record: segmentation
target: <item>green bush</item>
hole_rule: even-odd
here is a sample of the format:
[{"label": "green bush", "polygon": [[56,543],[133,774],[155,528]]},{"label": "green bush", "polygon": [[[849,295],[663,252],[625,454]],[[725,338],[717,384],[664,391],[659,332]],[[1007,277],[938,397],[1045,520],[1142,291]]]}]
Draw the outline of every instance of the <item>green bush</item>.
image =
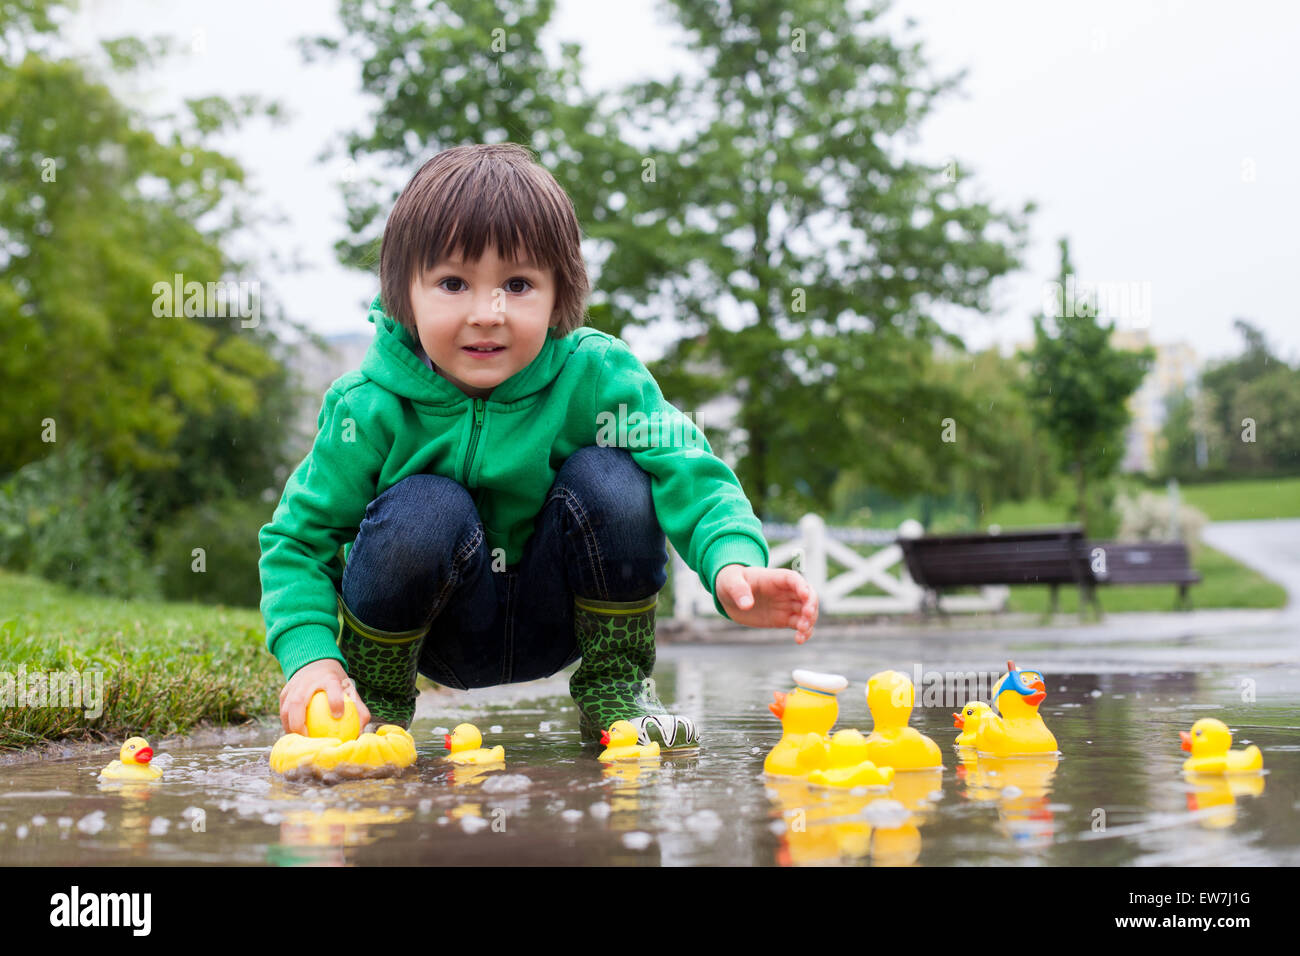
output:
[{"label": "green bush", "polygon": [[258,535],[260,528],[271,519],[276,504],[256,500],[225,498],[201,504],[180,512],[167,526],[160,528],[156,536],[155,559],[161,567],[164,593],[167,599],[233,606],[257,607],[262,596],[258,568],[260,553]]},{"label": "green bush", "polygon": [[0,484],[0,566],[19,572],[31,573],[86,592],[125,598],[156,598],[161,594],[156,569],[151,565],[140,538],[141,503],[129,479],[123,477],[106,482],[100,462],[79,442],[65,444],[43,459],[25,465]]}]

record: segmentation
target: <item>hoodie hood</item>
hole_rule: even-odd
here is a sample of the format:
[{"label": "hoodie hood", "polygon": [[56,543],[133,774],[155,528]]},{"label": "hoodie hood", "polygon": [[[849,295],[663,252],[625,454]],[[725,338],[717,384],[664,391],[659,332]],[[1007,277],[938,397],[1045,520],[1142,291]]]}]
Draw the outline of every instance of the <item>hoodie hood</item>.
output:
[{"label": "hoodie hood", "polygon": [[[364,358],[360,370],[364,375],[391,392],[415,402],[439,405],[456,405],[472,402],[471,398],[422,361],[419,344],[401,324],[383,311],[380,296],[375,296],[366,318],[377,327],[375,337]],[[595,330],[579,328],[562,338],[553,338],[553,330],[549,332],[542,349],[530,364],[495,387],[486,401],[490,403],[507,403],[521,399],[543,389],[556,379],[579,341]]]}]

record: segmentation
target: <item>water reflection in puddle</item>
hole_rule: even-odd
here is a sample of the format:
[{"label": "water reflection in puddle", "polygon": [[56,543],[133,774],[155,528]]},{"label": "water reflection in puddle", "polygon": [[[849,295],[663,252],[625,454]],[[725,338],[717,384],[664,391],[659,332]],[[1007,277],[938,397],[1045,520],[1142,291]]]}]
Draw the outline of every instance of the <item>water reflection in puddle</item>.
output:
[{"label": "water reflection in puddle", "polygon": [[[247,745],[168,750],[156,759],[166,772],[161,784],[101,783],[96,774],[115,754],[0,768],[0,862],[7,864],[238,864],[317,865],[387,864],[1070,865],[1291,864],[1300,862],[1295,783],[1300,779],[1297,697],[1300,670],[1287,664],[1253,668],[1253,700],[1243,701],[1238,673],[1209,668],[1181,671],[1085,670],[1046,650],[1017,651],[1018,663],[1045,670],[1050,692],[1041,712],[1061,744],[1061,757],[984,759],[954,751],[951,711],[965,699],[915,709],[911,724],[942,745],[943,771],[899,773],[890,791],[829,791],[763,776],[761,763],[781,731],[766,706],[774,690],[789,690],[790,667],[814,666],[848,675],[837,727],[871,728],[862,692],[868,675],[887,666],[912,673],[907,649],[828,644],[817,652],[702,646],[662,648],[657,683],[682,711],[699,715],[705,747],[695,754],[606,768],[579,746],[573,705],[555,679],[532,691],[526,686],[479,692],[412,727],[421,759],[404,777],[325,784],[284,780],[271,772],[266,759],[278,729]],[[1209,711],[1235,729],[1234,747],[1254,742],[1264,751],[1267,774],[1250,782],[1183,778],[1178,733]],[[442,732],[469,719],[507,749],[503,769],[463,768],[442,763]],[[969,668],[966,649],[943,662],[931,647],[926,668]]]}]

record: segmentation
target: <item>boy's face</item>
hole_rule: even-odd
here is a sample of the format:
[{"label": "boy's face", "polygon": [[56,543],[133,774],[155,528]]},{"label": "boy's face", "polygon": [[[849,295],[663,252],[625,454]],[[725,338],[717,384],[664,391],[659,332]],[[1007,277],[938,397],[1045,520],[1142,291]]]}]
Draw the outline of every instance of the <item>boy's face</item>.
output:
[{"label": "boy's face", "polygon": [[[410,293],[420,344],[440,374],[470,397],[487,398],[494,387],[529,365],[542,349],[551,325],[556,292],[552,270],[521,262],[501,259],[490,244],[476,263],[443,259],[430,271],[413,275]],[[494,352],[474,351],[469,347],[487,343],[498,347]]]}]

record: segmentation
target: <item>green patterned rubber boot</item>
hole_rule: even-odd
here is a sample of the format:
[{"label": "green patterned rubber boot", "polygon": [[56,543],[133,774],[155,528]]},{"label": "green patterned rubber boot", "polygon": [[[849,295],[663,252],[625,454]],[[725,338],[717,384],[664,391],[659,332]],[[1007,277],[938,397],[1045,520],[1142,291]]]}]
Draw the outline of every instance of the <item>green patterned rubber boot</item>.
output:
[{"label": "green patterned rubber boot", "polygon": [[663,750],[698,748],[698,731],[692,719],[670,713],[655,695],[652,673],[655,661],[655,628],[657,594],[636,601],[614,602],[575,597],[574,620],[576,641],[582,660],[570,680],[570,692],[578,706],[581,742],[598,744],[601,733],[617,720],[627,720],[637,727],[640,744],[658,742]]},{"label": "green patterned rubber boot", "polygon": [[338,644],[347,662],[347,671],[376,724],[395,724],[405,729],[409,728],[415,709],[417,668],[420,651],[430,627],[404,632],[383,632],[361,623],[338,595],[342,618]]}]

